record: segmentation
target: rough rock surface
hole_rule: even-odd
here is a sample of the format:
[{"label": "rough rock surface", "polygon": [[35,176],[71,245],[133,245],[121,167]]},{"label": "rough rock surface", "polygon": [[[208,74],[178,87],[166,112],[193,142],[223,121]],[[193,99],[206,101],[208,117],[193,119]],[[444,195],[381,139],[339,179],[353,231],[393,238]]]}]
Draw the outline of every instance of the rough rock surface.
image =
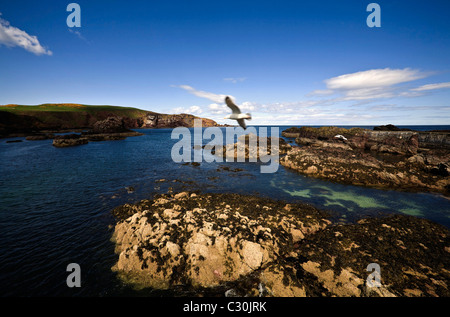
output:
[{"label": "rough rock surface", "polygon": [[[301,246],[301,255],[295,260],[297,276],[304,277],[303,281],[308,292],[315,295],[364,296],[450,296],[450,237],[448,229],[424,219],[408,216],[395,215],[381,218],[363,219],[354,224],[330,226],[312,236]],[[377,263],[380,268],[380,287],[367,287],[367,277],[374,271],[366,269],[370,263]]]},{"label": "rough rock surface", "polygon": [[[381,188],[421,191],[433,191],[440,192],[446,195],[450,194],[450,150],[444,147],[438,148],[423,148],[418,137],[414,132],[406,131],[395,132],[387,131],[371,131],[367,132],[357,128],[349,129],[347,133],[340,128],[324,127],[317,129],[313,128],[301,129],[300,136],[296,138],[296,142],[302,147],[294,147],[280,160],[280,164],[307,175],[343,183]],[[348,139],[343,141],[335,138],[338,132]]]},{"label": "rough rock surface", "polygon": [[[123,280],[139,288],[146,287],[164,289],[187,288],[193,295],[256,296],[450,296],[450,234],[448,229],[426,220],[410,216],[396,215],[387,217],[363,219],[354,224],[332,224],[326,213],[304,204],[289,204],[264,198],[231,194],[201,194],[182,192],[177,194],[156,196],[153,200],[145,200],[135,205],[127,204],[116,208],[113,212],[118,221],[113,236],[119,256],[117,264],[113,268]],[[371,262],[380,266],[380,287],[371,287],[368,283],[372,271],[366,270]]]},{"label": "rough rock surface", "polygon": [[198,195],[194,193],[182,192],[174,195],[164,195],[152,201],[143,201],[137,205],[124,205],[114,211],[115,216],[122,220],[117,223],[113,237],[119,258],[114,270],[118,270],[125,279],[142,286],[164,289],[178,285],[189,285],[193,287],[216,287],[227,282],[236,281],[257,271],[268,269],[278,257],[289,256],[298,242],[306,236],[326,227],[330,222],[324,218],[325,214],[310,206],[298,204],[291,205],[266,199],[230,194],[208,194]]},{"label": "rough rock surface", "polygon": [[216,152],[216,155],[223,155],[223,157],[229,156],[235,159],[258,161],[261,157],[273,155],[284,155],[291,149],[291,145],[287,143],[284,139],[275,137],[260,137],[252,133],[238,137],[238,142],[231,144],[226,144],[221,150]]},{"label": "rough rock surface", "polygon": [[117,133],[128,132],[132,131],[125,127],[125,123],[123,118],[119,117],[108,117],[107,119],[95,122],[93,125],[91,132],[94,134]]},{"label": "rough rock surface", "polygon": [[81,145],[86,144],[88,143],[88,139],[80,136],[81,135],[75,134],[69,134],[65,135],[58,135],[54,137],[53,142],[53,146],[58,147],[67,147]]}]

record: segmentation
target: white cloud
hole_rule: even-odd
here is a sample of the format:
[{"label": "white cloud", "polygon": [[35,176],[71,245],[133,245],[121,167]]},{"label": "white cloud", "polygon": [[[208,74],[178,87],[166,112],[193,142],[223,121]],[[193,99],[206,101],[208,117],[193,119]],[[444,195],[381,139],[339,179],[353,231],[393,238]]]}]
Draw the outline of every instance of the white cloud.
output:
[{"label": "white cloud", "polygon": [[429,76],[427,74],[415,69],[406,68],[404,69],[395,69],[386,68],[382,69],[374,69],[347,74],[342,75],[328,79],[324,81],[327,87],[327,90],[316,90],[308,95],[327,95],[335,93],[342,95],[333,101],[367,100],[385,98],[390,98],[398,96],[406,96],[404,91],[402,92],[402,88],[396,85],[416,80]]},{"label": "white cloud", "polygon": [[337,90],[349,90],[375,88],[388,87],[398,84],[411,81],[426,77],[426,75],[417,70],[408,68],[402,69],[394,69],[386,68],[384,69],[375,69],[347,74],[325,80],[328,89]]},{"label": "white cloud", "polygon": [[219,94],[215,94],[210,92],[202,91],[197,90],[192,87],[188,85],[181,85],[177,86],[172,86],[174,87],[178,87],[183,89],[194,95],[198,96],[199,97],[208,99],[216,103],[223,103],[225,98],[228,95]]},{"label": "white cloud", "polygon": [[0,43],[8,47],[13,47],[18,46],[23,48],[28,51],[37,55],[52,55],[52,51],[47,49],[42,46],[36,36],[33,36],[18,28],[11,26],[9,22],[5,20],[0,18]]},{"label": "white cloud", "polygon": [[214,103],[208,106],[209,111],[214,114],[217,115],[219,115],[230,112],[229,111],[229,108],[224,104],[220,104]]},{"label": "white cloud", "polygon": [[410,90],[412,91],[425,91],[439,89],[450,88],[450,82],[445,82],[443,83],[428,84],[412,89]]},{"label": "white cloud", "polygon": [[188,108],[179,107],[172,109],[172,112],[175,113],[186,113],[195,115],[199,115],[204,112],[203,111],[201,107],[195,105]]}]

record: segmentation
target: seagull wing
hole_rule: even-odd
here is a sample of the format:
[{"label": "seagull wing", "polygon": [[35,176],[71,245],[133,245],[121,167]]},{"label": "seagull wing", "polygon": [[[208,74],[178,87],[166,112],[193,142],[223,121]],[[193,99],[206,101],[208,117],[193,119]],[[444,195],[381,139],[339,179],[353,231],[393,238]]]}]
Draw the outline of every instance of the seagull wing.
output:
[{"label": "seagull wing", "polygon": [[228,107],[232,109],[233,114],[240,114],[241,112],[239,108],[235,105],[231,99],[227,96],[225,99],[225,101]]},{"label": "seagull wing", "polygon": [[246,125],[244,119],[237,119],[237,121],[241,127],[245,130],[246,129]]}]

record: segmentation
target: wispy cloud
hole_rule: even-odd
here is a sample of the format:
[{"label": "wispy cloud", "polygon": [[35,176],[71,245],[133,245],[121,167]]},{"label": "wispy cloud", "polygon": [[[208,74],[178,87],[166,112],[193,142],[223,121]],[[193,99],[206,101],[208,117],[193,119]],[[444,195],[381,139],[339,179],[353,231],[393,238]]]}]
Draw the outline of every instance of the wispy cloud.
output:
[{"label": "wispy cloud", "polygon": [[216,103],[223,103],[225,98],[228,95],[218,94],[217,94],[209,92],[197,90],[192,87],[188,85],[182,85],[174,86],[174,85],[171,87],[178,87],[183,89],[194,95],[198,96],[199,97],[208,99]]},{"label": "wispy cloud", "polygon": [[[385,68],[383,69],[374,69],[341,75],[324,80],[325,87],[313,91],[306,95],[305,99],[293,102],[258,103],[247,101],[240,103],[236,102],[242,112],[251,112],[253,117],[252,124],[343,124],[384,124],[388,121],[400,124],[421,124],[425,114],[433,113],[430,124],[440,122],[449,116],[449,106],[428,104],[424,105],[419,103],[413,105],[401,104],[403,100],[427,95],[438,89],[450,88],[450,82],[427,84],[415,88],[411,83],[417,80],[427,78],[434,73],[411,68],[397,69]],[[224,103],[224,95],[198,90],[186,85],[177,86],[195,95],[215,102],[202,107],[202,115],[217,120],[223,119],[223,114],[227,114],[231,111]],[[396,100],[386,102],[390,99]]]},{"label": "wispy cloud", "polygon": [[346,74],[325,80],[328,89],[348,90],[363,89],[386,87],[392,86],[397,84],[411,81],[426,77],[426,74],[421,73],[420,71],[408,68],[402,69],[394,69],[387,68],[383,69],[375,69]]},{"label": "wispy cloud", "polygon": [[26,50],[34,54],[39,55],[53,55],[52,51],[45,48],[41,45],[37,37],[37,36],[30,35],[26,32],[16,27],[11,26],[9,22],[1,18],[0,19],[0,43],[8,47],[21,47]]},{"label": "wispy cloud", "polygon": [[414,91],[423,91],[434,90],[439,89],[450,88],[450,82],[445,82],[443,83],[427,84],[410,90]]},{"label": "wispy cloud", "polygon": [[87,41],[87,39],[82,35],[80,31],[76,30],[71,29],[73,28],[68,28],[69,32],[75,35],[80,39],[84,41]]},{"label": "wispy cloud", "polygon": [[328,94],[336,93],[341,95],[340,100],[361,100],[385,98],[391,98],[400,94],[398,84],[414,81],[428,76],[428,74],[415,69],[406,68],[404,69],[395,69],[386,68],[382,69],[374,69],[346,74],[324,80],[328,90],[323,90],[315,91],[315,95],[321,92],[325,92]]}]

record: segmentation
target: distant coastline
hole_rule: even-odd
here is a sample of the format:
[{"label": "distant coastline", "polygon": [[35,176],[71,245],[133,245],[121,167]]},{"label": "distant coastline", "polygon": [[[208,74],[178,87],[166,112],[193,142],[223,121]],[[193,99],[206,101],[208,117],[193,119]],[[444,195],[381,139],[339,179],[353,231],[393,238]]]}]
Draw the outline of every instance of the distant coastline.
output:
[{"label": "distant coastline", "polygon": [[203,127],[208,127],[221,126],[213,120],[205,118],[201,118],[190,114],[165,114],[128,107],[110,106],[99,106],[76,104],[63,104],[45,104],[32,106],[14,105],[6,105],[0,106],[0,138],[19,136],[27,136],[43,132],[57,132],[80,131],[84,129],[91,129],[96,122],[104,120],[110,117],[119,117],[123,119],[127,129],[148,128],[160,128],[193,127],[195,119],[201,119]]}]

